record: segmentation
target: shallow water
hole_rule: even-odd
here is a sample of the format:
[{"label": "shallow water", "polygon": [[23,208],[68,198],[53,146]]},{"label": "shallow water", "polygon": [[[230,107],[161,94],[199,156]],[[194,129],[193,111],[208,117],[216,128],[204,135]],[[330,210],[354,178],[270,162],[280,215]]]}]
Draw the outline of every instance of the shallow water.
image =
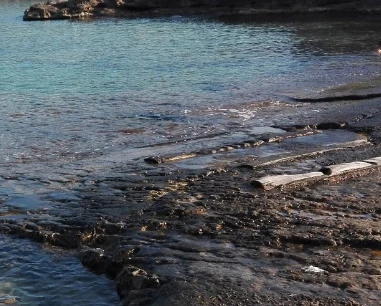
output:
[{"label": "shallow water", "polygon": [[22,12],[31,2],[2,2],[1,21],[0,68],[1,72],[0,101],[2,106],[0,162],[2,166],[39,161],[53,163],[107,154],[125,148],[189,138],[219,132],[226,132],[255,124],[257,120],[255,102],[282,100],[283,96],[353,81],[378,75],[381,62],[372,52],[378,35],[374,23],[354,22],[311,22],[261,23],[217,22],[203,19],[181,18],[133,19],[111,19],[80,21],[22,22]]},{"label": "shallow water", "polygon": [[[26,213],[30,210],[41,209],[48,215],[50,207],[57,203],[76,202],[80,196],[74,192],[78,184],[91,184],[92,180],[111,172],[121,164],[130,163],[159,151],[166,152],[173,150],[171,146],[164,148],[158,144],[184,143],[184,148],[192,146],[191,138],[202,139],[206,142],[214,136],[268,131],[271,124],[282,119],[281,107],[291,96],[313,93],[340,85],[379,77],[381,61],[373,52],[379,40],[379,24],[372,21],[282,21],[219,21],[197,18],[111,19],[74,21],[22,22],[22,12],[32,1],[0,1],[0,103],[1,107],[0,134],[0,183],[1,213],[7,217],[16,208]],[[11,254],[21,247],[36,248],[27,242],[4,239],[2,245],[16,266],[26,260],[38,265],[42,257],[50,261],[48,254],[21,252],[17,258]],[[45,286],[30,275],[35,283],[25,295],[20,293],[20,303],[36,297],[52,300],[48,292],[37,291]],[[25,281],[19,271],[10,269],[3,281],[18,284]],[[65,270],[71,259],[57,262],[63,280],[70,279],[72,271]],[[92,293],[82,284],[70,290],[84,289],[81,298],[93,299]],[[63,295],[57,295],[54,304],[65,305]],[[259,109],[269,109],[266,117],[258,117]],[[83,270],[78,270],[74,277],[81,277]],[[77,299],[76,304],[85,305]]]},{"label": "shallow water", "polygon": [[95,275],[82,266],[79,260],[72,255],[64,254],[58,249],[44,248],[27,240],[19,239],[11,239],[10,237],[0,236],[0,304],[8,300],[8,304],[19,305],[62,305],[100,305],[118,305],[119,298],[116,293],[113,282],[102,276]]}]

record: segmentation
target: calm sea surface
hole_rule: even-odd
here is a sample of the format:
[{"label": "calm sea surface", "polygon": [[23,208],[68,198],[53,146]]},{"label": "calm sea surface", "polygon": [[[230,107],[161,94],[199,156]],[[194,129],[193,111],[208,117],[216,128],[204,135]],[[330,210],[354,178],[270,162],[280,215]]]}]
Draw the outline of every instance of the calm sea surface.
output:
[{"label": "calm sea surface", "polygon": [[[265,122],[256,116],[255,105],[259,102],[269,101],[282,103],[285,97],[379,76],[381,69],[381,60],[373,52],[379,41],[379,24],[367,21],[255,22],[217,21],[176,16],[169,18],[143,19],[111,19],[74,21],[22,22],[22,12],[32,1],[0,1],[0,183],[1,212],[5,215],[11,206],[27,210],[49,206],[57,200],[74,197],[60,182],[90,173],[95,176],[123,161],[123,154],[143,147],[226,132],[238,131],[243,127],[271,125],[271,118]],[[51,276],[46,270],[33,270],[43,262],[54,261],[54,255],[24,241],[15,241],[0,237],[0,262],[12,263],[7,272],[0,275],[0,296],[10,294],[16,296],[20,305],[104,305],[117,304],[113,288],[105,289],[102,297],[96,297],[96,287],[91,290],[85,284],[81,293],[77,282],[93,282],[92,278],[79,268],[64,268],[76,264],[68,257],[58,258],[56,271],[60,276],[57,285],[75,293],[66,295],[48,289],[41,291]],[[86,304],[82,299],[86,294],[93,303]],[[111,284],[106,280],[102,280],[105,288]]]}]

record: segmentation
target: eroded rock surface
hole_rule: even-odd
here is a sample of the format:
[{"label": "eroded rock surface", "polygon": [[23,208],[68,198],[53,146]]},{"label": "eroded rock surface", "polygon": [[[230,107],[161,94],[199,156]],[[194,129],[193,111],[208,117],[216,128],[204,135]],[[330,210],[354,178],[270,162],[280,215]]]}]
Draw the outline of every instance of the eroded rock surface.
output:
[{"label": "eroded rock surface", "polygon": [[[293,159],[260,158],[244,153],[245,159],[220,168],[195,170],[175,170],[171,164],[147,165],[139,174],[129,175],[130,168],[114,170],[113,174],[80,188],[81,201],[65,202],[64,208],[59,208],[48,217],[41,211],[30,212],[23,218],[2,218],[0,224],[1,231],[67,248],[80,248],[82,264],[97,273],[103,273],[115,280],[116,287],[124,305],[180,305],[227,305],[378,305],[381,290],[381,214],[380,199],[381,169],[375,165],[370,171],[354,177],[327,176],[327,180],[315,183],[266,191],[250,186],[252,178],[261,174],[296,173],[316,169],[325,164],[348,162],[381,156],[380,144],[364,144],[356,147],[332,150],[314,154],[314,148]],[[287,144],[274,142],[266,146],[287,146]],[[230,150],[218,154],[233,154]],[[10,215],[17,215],[17,211],[11,211]]]}]

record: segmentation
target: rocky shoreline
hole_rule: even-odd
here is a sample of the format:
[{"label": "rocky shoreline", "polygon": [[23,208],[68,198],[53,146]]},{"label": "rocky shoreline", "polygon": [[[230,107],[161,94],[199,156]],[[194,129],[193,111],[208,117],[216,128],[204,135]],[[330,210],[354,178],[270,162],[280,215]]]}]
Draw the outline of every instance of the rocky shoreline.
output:
[{"label": "rocky shoreline", "polygon": [[357,1],[339,0],[329,2],[322,0],[299,1],[295,0],[283,1],[279,0],[275,1],[254,1],[242,0],[234,1],[224,0],[208,1],[204,0],[184,1],[178,1],[160,0],[156,1],[142,0],[60,0],[56,1],[50,1],[36,4],[25,10],[23,19],[26,21],[102,17],[106,16],[110,17],[146,17],[179,15],[186,16],[204,15],[209,16],[229,16],[236,15],[240,16],[247,15],[261,16],[286,15],[303,15],[307,14],[311,15],[332,14],[339,16],[364,14],[371,15],[379,15],[381,12],[381,5],[378,1],[370,0]]},{"label": "rocky shoreline", "polygon": [[[105,274],[114,281],[123,305],[180,305],[220,305],[378,305],[381,297],[381,202],[381,166],[368,160],[381,156],[381,110],[379,98],[369,99],[291,104],[288,110],[280,105],[272,105],[273,110],[282,109],[284,124],[271,128],[265,135],[247,134],[245,140],[238,142],[226,136],[219,145],[202,152],[189,152],[155,157],[143,156],[139,162],[117,167],[89,184],[77,182],[76,190],[81,200],[71,202],[66,200],[51,211],[48,217],[44,211],[3,210],[0,225],[1,232],[65,248],[77,249],[83,264],[96,273]],[[294,175],[320,170],[325,166],[322,176],[283,183],[269,189],[252,183],[265,176]],[[369,167],[347,167],[348,163],[368,161]],[[286,121],[290,115],[292,123]],[[334,172],[341,167],[344,171]]]},{"label": "rocky shoreline", "polygon": [[[1,210],[0,232],[64,248],[77,250],[83,264],[96,273],[105,274],[114,281],[123,305],[304,305],[379,305],[381,288],[381,167],[377,164],[368,167],[351,169],[335,174],[330,173],[280,184],[268,188],[260,181],[263,177],[289,176],[321,171],[331,166],[366,161],[381,156],[381,107],[377,85],[362,91],[350,92],[339,90],[326,97],[295,97],[290,104],[265,106],[256,113],[259,117],[268,115],[266,108],[283,113],[280,123],[260,135],[249,133],[239,141],[227,136],[205,150],[161,155],[158,147],[154,156],[144,156],[135,164],[121,165],[89,183],[86,177],[75,185],[79,200],[65,200],[47,214],[45,210],[22,211],[12,208]],[[25,12],[24,20],[68,19],[107,16],[149,16],[209,14],[214,15],[287,14],[297,13],[378,14],[381,8],[372,1],[338,1],[335,5],[325,6],[301,7],[294,4],[287,8],[273,7],[193,7],[159,8],[94,0],[89,2],[50,2],[33,6]]]}]

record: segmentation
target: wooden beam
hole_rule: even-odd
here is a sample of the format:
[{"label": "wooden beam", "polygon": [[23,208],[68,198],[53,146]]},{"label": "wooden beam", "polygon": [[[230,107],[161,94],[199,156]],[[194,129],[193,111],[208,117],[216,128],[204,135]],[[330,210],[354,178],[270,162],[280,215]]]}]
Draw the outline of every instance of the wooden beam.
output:
[{"label": "wooden beam", "polygon": [[323,176],[325,175],[321,172],[308,172],[310,173],[294,174],[291,175],[287,174],[271,176],[266,176],[256,180],[252,181],[252,185],[256,187],[259,187],[265,190],[270,190],[276,187],[300,181],[317,177]]},{"label": "wooden beam", "polygon": [[326,166],[321,168],[320,171],[326,175],[336,175],[349,171],[358,170],[364,168],[373,166],[372,165],[372,164],[365,162],[357,161],[355,162],[345,163],[341,164]]}]

